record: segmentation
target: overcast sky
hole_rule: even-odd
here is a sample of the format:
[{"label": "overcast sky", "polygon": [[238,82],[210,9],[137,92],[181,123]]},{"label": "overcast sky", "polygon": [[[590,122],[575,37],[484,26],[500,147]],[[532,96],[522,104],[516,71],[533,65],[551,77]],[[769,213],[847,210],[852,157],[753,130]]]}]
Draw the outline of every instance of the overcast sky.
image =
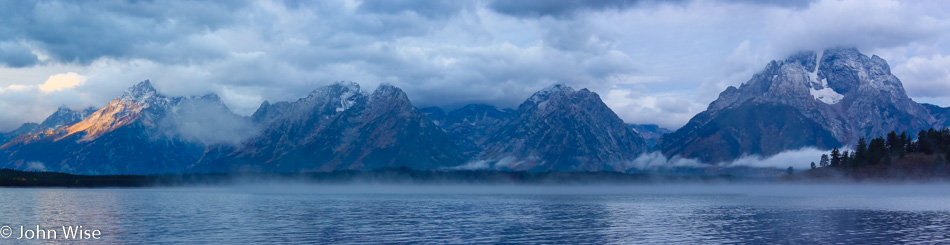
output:
[{"label": "overcast sky", "polygon": [[175,96],[217,93],[236,113],[249,115],[265,100],[276,101],[300,99],[318,86],[349,79],[372,91],[379,83],[390,83],[402,88],[417,107],[438,106],[450,109],[471,103],[485,103],[504,108],[516,107],[533,92],[556,83],[593,90],[627,123],[653,123],[675,130],[701,111],[727,86],[742,84],[772,59],[782,59],[794,51],[853,45],[868,55],[876,54],[887,60],[914,100],[950,106],[950,3],[939,1],[706,1],[602,1],[598,0],[440,1],[233,1],[205,2],[169,1],[0,1],[0,130],[7,131],[25,122],[39,122],[62,104],[72,107],[101,106],[135,83],[149,78],[160,92]]}]

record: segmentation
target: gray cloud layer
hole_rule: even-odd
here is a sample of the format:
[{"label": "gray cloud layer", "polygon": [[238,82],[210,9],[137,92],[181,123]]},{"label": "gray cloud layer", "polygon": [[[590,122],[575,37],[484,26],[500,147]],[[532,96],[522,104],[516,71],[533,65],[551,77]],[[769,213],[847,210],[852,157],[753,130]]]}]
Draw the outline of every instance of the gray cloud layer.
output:
[{"label": "gray cloud layer", "polygon": [[[771,60],[797,50],[849,45],[887,58],[911,95],[927,102],[950,103],[950,94],[934,92],[933,87],[950,87],[947,53],[948,14],[943,2],[915,1],[659,1],[368,1],[348,0],[326,1],[110,1],[85,2],[55,1],[0,1],[0,70],[0,129],[9,129],[25,121],[39,121],[62,103],[73,107],[100,106],[135,82],[150,78],[159,90],[174,96],[218,93],[229,106],[242,114],[249,114],[264,100],[294,100],[321,85],[340,80],[353,80],[370,89],[381,82],[402,86],[416,105],[454,107],[469,103],[484,103],[513,108],[533,92],[556,82],[593,89],[625,120],[632,123],[655,123],[675,129],[701,110],[726,86],[741,84]],[[84,82],[55,91],[38,89],[50,76],[69,72],[79,73]]]}]

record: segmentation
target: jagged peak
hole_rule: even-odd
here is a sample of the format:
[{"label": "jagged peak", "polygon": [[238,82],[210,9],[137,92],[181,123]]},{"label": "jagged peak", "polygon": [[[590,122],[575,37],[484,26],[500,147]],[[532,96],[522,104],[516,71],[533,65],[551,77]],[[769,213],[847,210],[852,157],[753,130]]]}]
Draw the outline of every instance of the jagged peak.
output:
[{"label": "jagged peak", "polygon": [[569,92],[573,92],[574,90],[573,88],[564,84],[558,83],[554,84],[552,84],[552,85],[541,90],[542,91],[552,91],[550,92],[558,91]]},{"label": "jagged peak", "polygon": [[193,96],[189,99],[202,101],[215,103],[219,104],[223,104],[223,102],[219,96],[217,94],[213,93],[208,93],[208,94],[197,96]]},{"label": "jagged peak", "polygon": [[128,93],[141,92],[157,92],[157,91],[153,86],[150,81],[151,80],[145,80],[131,87],[127,92]]},{"label": "jagged peak", "polygon": [[337,81],[339,82],[335,82],[334,85],[346,88],[347,90],[354,91],[361,91],[360,85],[358,83],[351,81]]},{"label": "jagged peak", "polygon": [[404,91],[397,87],[391,84],[387,83],[381,83],[376,89],[373,93],[371,98],[375,100],[376,99],[381,99],[385,98],[392,99],[404,100],[408,100],[408,98]]},{"label": "jagged peak", "polygon": [[314,98],[324,98],[332,96],[336,96],[338,94],[346,94],[351,95],[358,94],[362,94],[363,92],[359,84],[351,81],[339,81],[331,84],[320,87],[316,89],[309,94],[307,98],[313,99]]},{"label": "jagged peak", "polygon": [[149,80],[145,80],[131,87],[120,96],[116,99],[119,100],[133,102],[140,104],[150,104],[155,100],[159,98],[164,96],[158,93]]},{"label": "jagged peak", "polygon": [[54,115],[62,113],[81,113],[81,111],[77,110],[75,110],[65,105],[62,105],[57,108],[57,110],[52,114]]},{"label": "jagged peak", "polygon": [[554,84],[535,93],[527,100],[536,103],[548,100],[553,96],[558,95],[564,95],[574,93],[575,91],[573,88],[563,84]]},{"label": "jagged peak", "polygon": [[376,91],[385,91],[401,91],[401,89],[389,83],[382,83],[377,87]]},{"label": "jagged peak", "polygon": [[824,53],[829,54],[840,54],[859,55],[863,55],[858,48],[854,47],[847,46],[844,46],[840,47],[836,47],[830,48],[823,50]]}]

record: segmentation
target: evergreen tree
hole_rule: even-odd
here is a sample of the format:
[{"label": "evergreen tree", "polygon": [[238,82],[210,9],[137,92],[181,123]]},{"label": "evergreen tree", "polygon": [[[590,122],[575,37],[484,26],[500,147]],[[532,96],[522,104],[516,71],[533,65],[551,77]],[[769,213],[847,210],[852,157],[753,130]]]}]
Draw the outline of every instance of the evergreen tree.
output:
[{"label": "evergreen tree", "polygon": [[930,137],[927,130],[922,130],[918,132],[918,137],[916,145],[917,149],[916,152],[921,152],[925,154],[929,155],[933,154],[933,149],[930,141]]},{"label": "evergreen tree", "polygon": [[937,145],[939,142],[939,134],[933,129],[935,128],[931,128],[927,130],[927,142],[929,145],[932,153],[939,149],[938,147],[937,149]]},{"label": "evergreen tree", "polygon": [[905,157],[907,145],[909,142],[909,140],[907,136],[906,131],[905,131],[900,134],[899,139],[899,147],[897,150],[897,156],[901,159]]},{"label": "evergreen tree", "polygon": [[866,140],[863,138],[859,138],[857,146],[854,152],[854,157],[852,157],[851,165],[854,167],[862,166],[867,159],[868,146]]},{"label": "evergreen tree", "polygon": [[866,163],[872,165],[877,164],[884,158],[888,156],[885,140],[886,139],[878,137],[871,140],[870,144],[869,144],[867,153],[866,158]]},{"label": "evergreen tree", "polygon": [[857,163],[856,162],[856,153],[853,151],[852,151],[848,159],[849,159],[849,163],[851,167],[855,167],[859,164]]},{"label": "evergreen tree", "polygon": [[888,154],[888,156],[896,156],[898,153],[898,149],[903,147],[900,143],[899,137],[895,131],[891,131],[891,132],[887,134],[886,141],[886,146]]},{"label": "evergreen tree", "polygon": [[841,161],[840,159],[839,166],[842,167],[850,167],[852,154],[847,151],[847,150],[843,152],[842,151]]},{"label": "evergreen tree", "polygon": [[815,162],[811,162],[810,166],[812,170],[816,169],[817,168]]},{"label": "evergreen tree", "polygon": [[[829,158],[827,154],[822,154],[819,162],[819,166],[821,167],[825,167],[829,166]],[[833,152],[837,150],[836,148]]]},{"label": "evergreen tree", "polygon": [[787,174],[790,175],[794,173],[794,170],[792,166],[789,166],[787,169]]},{"label": "evergreen tree", "polygon": [[841,155],[838,148],[834,148],[831,152],[830,166],[835,167],[836,167],[840,166],[841,160]]}]

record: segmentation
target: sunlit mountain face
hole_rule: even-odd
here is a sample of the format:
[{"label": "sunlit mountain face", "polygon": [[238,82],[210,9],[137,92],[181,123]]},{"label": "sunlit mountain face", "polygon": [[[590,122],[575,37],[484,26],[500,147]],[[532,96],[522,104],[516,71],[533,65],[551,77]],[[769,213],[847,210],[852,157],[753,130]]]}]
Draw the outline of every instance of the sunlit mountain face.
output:
[{"label": "sunlit mountain face", "polygon": [[[235,115],[215,96],[187,97],[168,97],[156,91],[148,80],[136,85],[98,110],[76,123],[39,133],[19,136],[2,147],[5,166],[10,168],[31,169],[90,174],[141,174],[179,172],[202,156],[208,142],[198,137],[202,131],[189,131],[187,135],[181,134],[195,124],[193,110],[201,110],[201,117],[221,117],[227,123],[223,124],[200,120],[209,124],[199,128],[219,128],[241,123],[245,118]],[[237,130],[229,134],[244,134]]]}]

